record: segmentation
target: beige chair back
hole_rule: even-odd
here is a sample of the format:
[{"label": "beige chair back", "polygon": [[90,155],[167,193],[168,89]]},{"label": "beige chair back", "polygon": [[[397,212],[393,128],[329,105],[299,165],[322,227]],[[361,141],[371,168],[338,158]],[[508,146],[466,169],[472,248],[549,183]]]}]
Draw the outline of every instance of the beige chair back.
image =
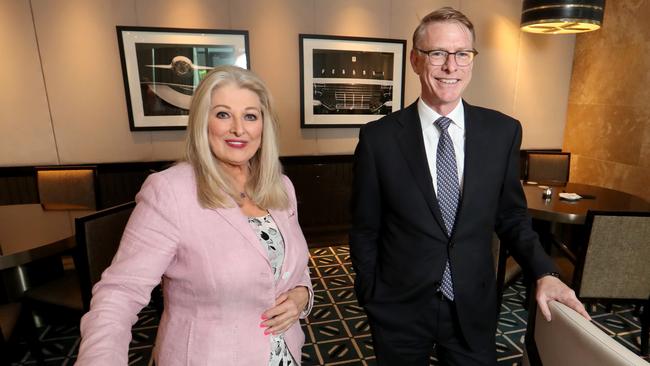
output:
[{"label": "beige chair back", "polygon": [[621,213],[591,212],[586,222],[592,225],[584,259],[584,263],[580,278],[576,279],[576,291],[581,298],[620,299],[647,300],[650,296],[650,213]]},{"label": "beige chair back", "polygon": [[[647,362],[609,336],[596,326],[573,310],[560,303],[554,301],[549,304],[553,321],[547,322],[538,309],[536,317],[534,337],[541,364],[547,366],[638,366],[648,366]],[[535,359],[525,352],[523,365],[536,365]]]},{"label": "beige chair back", "polygon": [[72,168],[37,168],[36,173],[37,183],[40,202],[46,210],[95,210],[97,206],[97,199],[95,185],[96,170],[92,167]]}]

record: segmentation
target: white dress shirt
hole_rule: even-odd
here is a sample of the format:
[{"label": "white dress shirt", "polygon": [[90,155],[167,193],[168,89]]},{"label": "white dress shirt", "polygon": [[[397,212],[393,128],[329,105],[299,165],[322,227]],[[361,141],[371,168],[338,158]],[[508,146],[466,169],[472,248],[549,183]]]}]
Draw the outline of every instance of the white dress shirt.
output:
[{"label": "white dress shirt", "polygon": [[[423,138],[425,147],[427,160],[433,183],[433,187],[437,196],[437,180],[436,159],[438,142],[440,135],[440,130],[434,123],[438,118],[443,117],[431,108],[420,98],[417,105],[419,117],[421,122]],[[449,125],[448,132],[453,143],[455,154],[459,180],[459,186],[462,193],[464,165],[465,131],[464,108],[461,100],[458,104],[447,116],[453,122]]]}]

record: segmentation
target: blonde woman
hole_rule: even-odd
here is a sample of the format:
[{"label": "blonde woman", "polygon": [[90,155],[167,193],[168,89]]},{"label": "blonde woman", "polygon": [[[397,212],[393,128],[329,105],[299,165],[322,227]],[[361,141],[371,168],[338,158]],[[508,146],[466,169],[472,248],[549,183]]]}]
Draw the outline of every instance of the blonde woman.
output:
[{"label": "blonde woman", "polygon": [[151,291],[163,277],[165,303],[154,350],[155,365],[299,365],[304,336],[297,319],[308,315],[313,299],[307,264],[308,249],[298,222],[294,189],[289,179],[281,174],[276,133],[277,125],[269,92],[262,81],[250,71],[232,66],[220,66],[210,72],[195,91],[190,110],[185,161],[149,177],[136,197],[137,205],[126,228],[118,251],[112,263],[93,290],[91,309],[81,320],[82,338],[77,365],[127,365],[132,325],[136,322],[138,312],[148,303]]}]

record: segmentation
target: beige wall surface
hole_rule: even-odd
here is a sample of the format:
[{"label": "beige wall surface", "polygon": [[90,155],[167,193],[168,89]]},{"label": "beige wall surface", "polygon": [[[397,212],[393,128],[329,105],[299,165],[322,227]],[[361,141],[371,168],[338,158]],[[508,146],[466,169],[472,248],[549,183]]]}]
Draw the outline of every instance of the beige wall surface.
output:
[{"label": "beige wall surface", "polygon": [[647,20],[650,16],[650,2],[634,0],[620,0],[607,3],[602,30],[577,36],[574,69],[571,83],[564,150],[572,152],[570,181],[592,184],[620,190],[640,196],[650,201],[650,112],[648,105],[650,94],[650,24]]},{"label": "beige wall surface", "polygon": [[[466,92],[466,98],[470,103],[500,110],[521,120],[524,127],[523,147],[553,148],[562,146],[562,132],[564,127],[575,36],[554,37],[524,34],[518,28],[521,5],[519,1],[494,0],[472,1],[372,0],[185,0],[3,0],[0,4],[0,48],[11,51],[0,60],[0,73],[3,87],[0,93],[0,166],[165,160],[179,158],[182,153],[184,131],[130,131],[115,25],[187,28],[237,29],[249,31],[251,68],[266,81],[274,95],[281,124],[280,138],[282,155],[348,154],[353,152],[358,134],[357,128],[300,129],[300,107],[298,33],[405,39],[410,52],[412,31],[422,16],[438,7],[449,5],[464,11],[476,24],[478,57],[475,62],[473,81]],[[419,83],[406,59],[405,106],[411,103],[419,96]]]},{"label": "beige wall surface", "polygon": [[25,1],[0,1],[0,48],[4,53],[0,59],[0,165],[11,165],[52,164],[58,162],[54,133],[51,122],[37,45],[29,2]]}]

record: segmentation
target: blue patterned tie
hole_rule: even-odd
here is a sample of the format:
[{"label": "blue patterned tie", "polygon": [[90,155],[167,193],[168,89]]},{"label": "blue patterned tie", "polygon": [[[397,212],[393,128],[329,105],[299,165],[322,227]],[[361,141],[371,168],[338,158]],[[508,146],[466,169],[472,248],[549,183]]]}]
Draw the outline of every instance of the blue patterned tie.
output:
[{"label": "blue patterned tie", "polygon": [[[448,132],[448,128],[452,120],[446,117],[440,117],[434,123],[440,130],[440,137],[438,142],[436,158],[437,182],[437,196],[446,230],[448,235],[451,235],[452,230],[454,223],[459,200],[460,193],[458,175],[455,154],[452,140]],[[444,296],[453,301],[454,300],[453,285],[449,259],[446,263],[441,284],[440,289]]]}]

